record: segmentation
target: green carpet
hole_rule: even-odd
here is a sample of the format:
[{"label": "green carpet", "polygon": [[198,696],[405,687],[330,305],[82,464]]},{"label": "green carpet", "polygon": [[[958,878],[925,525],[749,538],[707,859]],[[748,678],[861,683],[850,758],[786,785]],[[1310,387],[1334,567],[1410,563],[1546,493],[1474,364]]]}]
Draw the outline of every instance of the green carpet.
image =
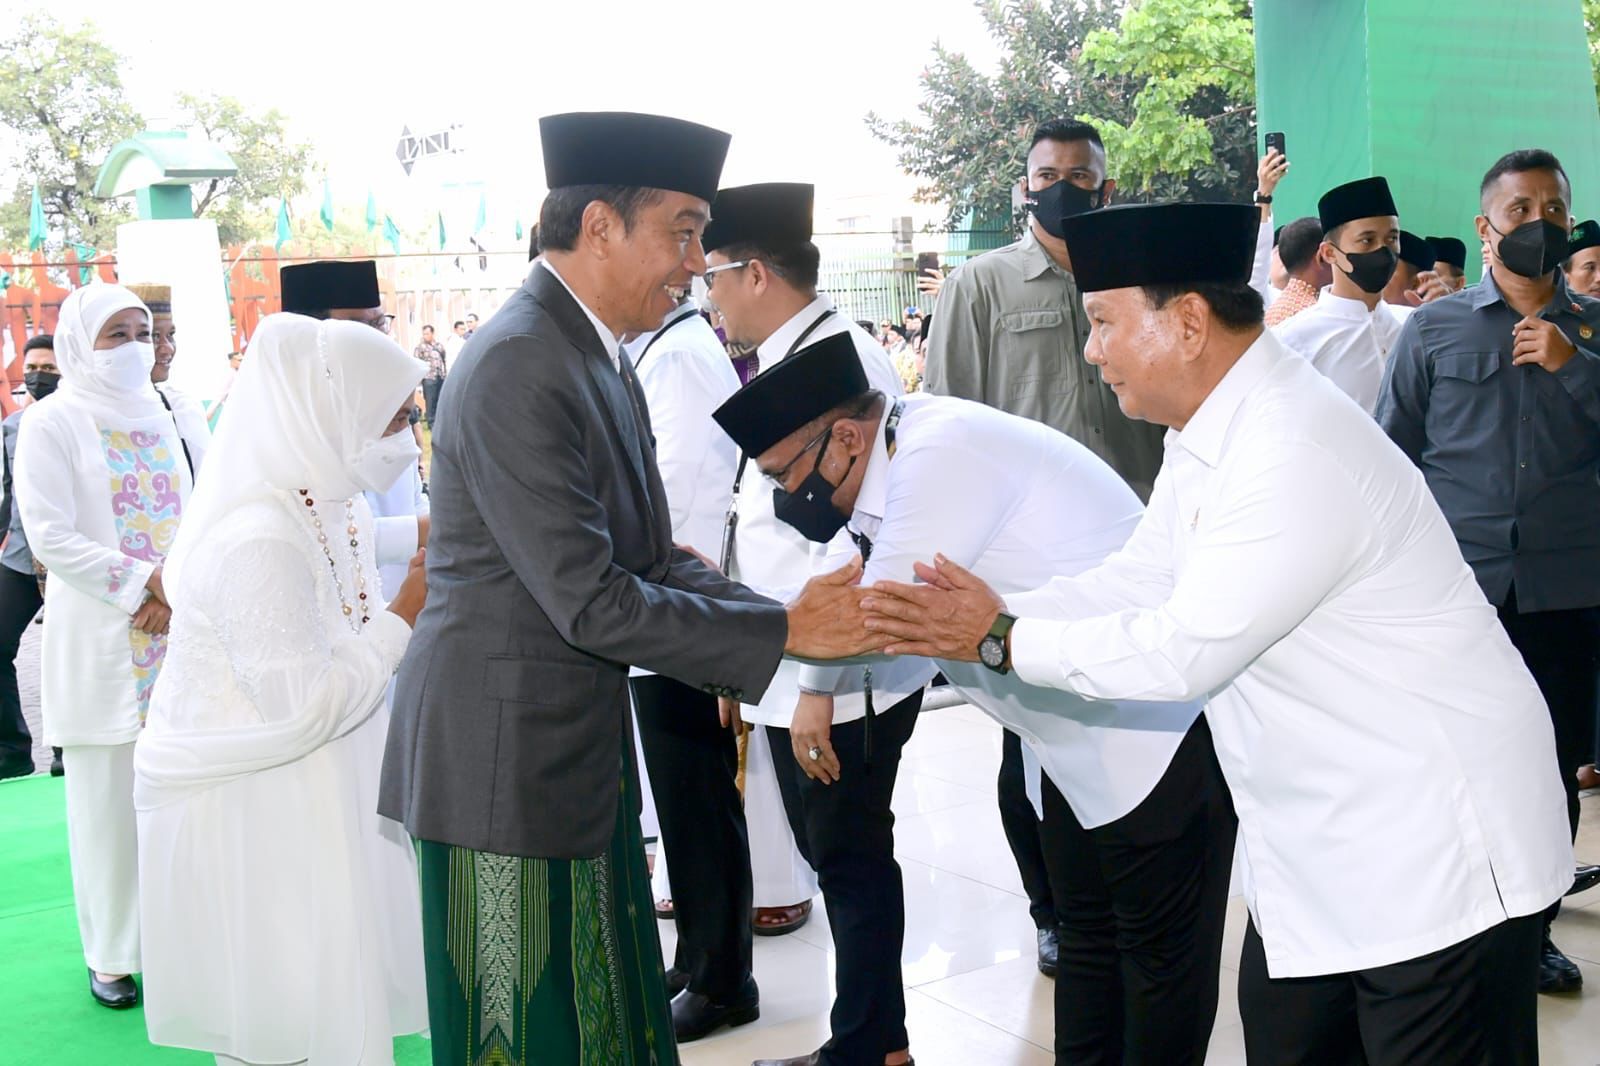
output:
[{"label": "green carpet", "polygon": [[[209,1054],[152,1046],[147,1039],[142,1008],[116,1012],[99,1006],[90,997],[72,902],[62,780],[40,775],[0,782],[0,1033],[5,1035],[0,1061],[12,1066],[140,1066],[147,1064],[207,1066],[216,1060]],[[396,1066],[426,1066],[430,1062],[429,1043],[421,1037],[407,1037],[395,1041]]]}]

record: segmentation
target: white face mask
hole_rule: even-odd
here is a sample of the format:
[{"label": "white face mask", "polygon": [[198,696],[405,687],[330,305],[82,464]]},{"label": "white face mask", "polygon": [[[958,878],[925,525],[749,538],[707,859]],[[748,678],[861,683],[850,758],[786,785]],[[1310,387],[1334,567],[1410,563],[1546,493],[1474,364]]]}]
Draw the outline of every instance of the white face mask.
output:
[{"label": "white face mask", "polygon": [[96,374],[104,385],[116,391],[137,391],[150,384],[150,374],[155,362],[154,346],[151,342],[129,341],[111,349],[95,350],[92,356]]},{"label": "white face mask", "polygon": [[404,473],[417,465],[421,454],[409,427],[368,445],[352,464],[351,477],[362,490],[381,494],[390,490]]}]

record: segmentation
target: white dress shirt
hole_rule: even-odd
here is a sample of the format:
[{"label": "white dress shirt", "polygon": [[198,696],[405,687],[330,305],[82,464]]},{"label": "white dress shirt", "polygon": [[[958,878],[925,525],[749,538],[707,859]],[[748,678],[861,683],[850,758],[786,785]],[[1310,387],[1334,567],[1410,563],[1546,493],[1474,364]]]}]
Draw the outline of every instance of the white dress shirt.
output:
[{"label": "white dress shirt", "polygon": [[[772,486],[750,462],[745,470],[739,495],[738,519],[730,576],[772,599],[787,603],[796,596],[831,546],[814,544],[773,514]],[[757,350],[759,368],[765,370],[785,358],[807,328],[822,320],[805,338],[803,347],[837,334],[848,333],[855,344],[871,387],[894,398],[903,392],[902,382],[882,346],[846,316],[834,310],[827,296],[819,296],[775,331]],[[933,666],[925,660],[908,659],[873,668],[874,709],[882,712],[923,687],[932,676]],[[746,721],[789,728],[798,698],[799,663],[784,659],[760,704],[745,707]],[[840,724],[865,717],[863,671],[859,668],[832,668],[838,683],[825,686],[836,694],[833,723]],[[834,541],[840,552],[854,553],[856,547],[843,530]]]},{"label": "white dress shirt", "polygon": [[423,491],[419,470],[414,465],[408,475],[403,475],[385,493],[365,492],[374,519],[376,560],[379,568],[380,591],[386,601],[391,600],[398,591],[405,578],[409,563],[420,547],[420,529],[418,518],[430,513],[429,498]]},{"label": "white dress shirt", "polygon": [[1371,415],[1375,410],[1389,351],[1399,334],[1400,322],[1381,301],[1370,311],[1362,301],[1335,295],[1330,287],[1322,291],[1315,305],[1274,327],[1274,331],[1283,344],[1304,357]]},{"label": "white dress shirt", "polygon": [[737,447],[712,419],[713,412],[741,386],[725,347],[692,304],[670,313],[662,329],[639,337],[623,347],[633,365],[648,406],[656,459],[668,500],[674,543],[688,545],[717,562],[737,459]]},{"label": "white dress shirt", "polygon": [[[1073,575],[1093,567],[1124,544],[1143,512],[1137,496],[1109,466],[1080,443],[1044,425],[965,400],[923,394],[906,397],[891,457],[881,424],[849,526],[874,541],[862,585],[882,580],[913,582],[913,565],[942,553],[977,574],[1002,594],[1037,588],[1057,575]],[[1003,676],[981,665],[939,661],[937,667],[973,703],[1022,738],[1085,827],[1093,828],[1126,815],[1150,793],[1201,710],[1201,703],[1117,703],[1092,701],[1062,689],[1029,685],[1014,673]],[[810,666],[801,670],[800,684],[811,689],[827,671]]]},{"label": "white dress shirt", "polygon": [[1459,942],[1508,919],[1540,912],[1570,886],[1574,863],[1550,720],[1541,694],[1482,593],[1420,473],[1373,422],[1267,332],[1242,356],[1181,431],[1168,433],[1166,457],[1145,516],[1124,549],[1093,571],[1009,598],[1014,668],[1021,678],[1102,699],[1184,700],[1203,697],[1221,768],[1234,796],[1247,901],[1274,978],[1347,972],[1410,960]]},{"label": "white dress shirt", "polygon": [[[1383,305],[1402,327],[1406,321],[1418,309],[1409,305],[1392,304],[1385,302]],[[1395,335],[1398,336],[1398,330]]]},{"label": "white dress shirt", "polygon": [[1270,305],[1274,297],[1274,291],[1270,282],[1271,256],[1273,249],[1273,232],[1274,228],[1271,213],[1268,218],[1259,224],[1257,241],[1252,266],[1252,270],[1249,285],[1261,294],[1265,303]]},{"label": "white dress shirt", "polygon": [[547,259],[541,257],[535,261],[537,265],[543,265],[563,286],[582,310],[593,326],[614,368],[620,372],[620,340],[575,293],[559,272]]}]

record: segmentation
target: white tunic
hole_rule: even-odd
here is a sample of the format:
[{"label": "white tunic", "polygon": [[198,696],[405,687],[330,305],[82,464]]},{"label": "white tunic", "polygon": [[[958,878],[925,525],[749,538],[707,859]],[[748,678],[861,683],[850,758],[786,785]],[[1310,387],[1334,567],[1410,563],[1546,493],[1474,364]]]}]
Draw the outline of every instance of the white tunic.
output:
[{"label": "white tunic", "polygon": [[[1037,588],[1057,575],[1074,575],[1095,566],[1123,545],[1143,512],[1137,496],[1109,466],[1080,443],[1044,425],[965,400],[927,395],[906,396],[891,459],[881,425],[849,527],[872,538],[875,547],[861,583],[914,580],[913,563],[929,563],[937,552],[972,570],[1002,594]],[[1087,829],[1126,815],[1150,793],[1201,710],[1199,703],[1099,703],[1060,689],[1024,684],[1015,673],[1003,676],[976,664],[941,661],[937,665],[964,696],[1024,740]],[[802,668],[800,684],[812,688],[820,669]]]},{"label": "white tunic", "polygon": [[423,492],[420,473],[414,465],[407,474],[403,475],[384,493],[364,493],[375,520],[375,550],[383,597],[390,600],[397,593],[406,575],[409,563],[419,549],[420,529],[417,519],[430,513],[429,497]]},{"label": "white tunic", "polygon": [[137,738],[167,640],[131,629],[131,617],[147,598],[146,583],[171,547],[193,484],[182,444],[187,441],[198,470],[209,435],[203,417],[189,412],[185,404],[174,404],[177,423],[163,408],[142,419],[112,419],[96,415],[62,391],[32,405],[19,430],[14,473],[15,498],[33,554],[49,571],[41,666],[41,693],[46,742],[54,746],[124,744]]},{"label": "white tunic", "polygon": [[1328,288],[1322,291],[1315,305],[1283,322],[1273,330],[1284,345],[1302,356],[1371,415],[1375,409],[1389,350],[1399,335],[1400,321],[1382,301],[1370,312],[1362,301],[1336,295]]},{"label": "white tunic", "polygon": [[[832,548],[814,544],[789,525],[778,520],[773,511],[772,487],[751,462],[747,465],[740,489],[735,548],[730,576],[772,599],[785,603],[795,597]],[[904,392],[902,383],[884,348],[841,313],[834,311],[828,298],[821,295],[772,334],[756,351],[763,371],[782,360],[806,330],[821,319],[800,347],[846,332],[857,346],[870,387],[895,398]],[[784,659],[760,704],[746,706],[743,715],[746,721],[789,728],[798,699],[800,663]],[[874,708],[881,713],[925,686],[935,671],[926,660],[906,660],[873,668]],[[822,683],[823,690],[835,692],[834,725],[857,720],[866,715],[862,669],[836,669],[837,682]],[[856,549],[843,529],[832,546],[841,552],[852,553]]]},{"label": "white tunic", "polygon": [[1207,714],[1220,764],[1235,799],[1246,897],[1274,978],[1354,971],[1412,959],[1455,944],[1508,919],[1539,912],[1571,886],[1574,863],[1550,720],[1541,694],[1480,590],[1421,474],[1368,418],[1267,332],[1242,356],[1180,432],[1168,433],[1165,460],[1145,515],[1124,549],[1093,571],[1006,599],[1018,621],[1012,639],[1015,670],[1022,679],[1103,699],[1184,700],[1209,696]]},{"label": "white tunic", "polygon": [[[410,627],[375,601],[363,633],[351,632],[326,556],[296,498],[283,492],[231,512],[189,559],[186,586],[204,593],[174,602],[173,647],[136,752],[134,801],[138,809],[146,1021],[152,1042],[221,1053],[255,1063],[309,1060],[313,1066],[372,1066],[392,1062],[391,1038],[428,1026],[415,852],[402,827],[377,815],[376,792],[389,715],[384,692],[409,640]],[[363,573],[375,572],[371,514],[360,496],[353,501]],[[332,538],[334,565],[346,590],[357,588],[355,564],[343,538]],[[343,530],[345,510],[337,501],[318,505],[325,523]]]}]

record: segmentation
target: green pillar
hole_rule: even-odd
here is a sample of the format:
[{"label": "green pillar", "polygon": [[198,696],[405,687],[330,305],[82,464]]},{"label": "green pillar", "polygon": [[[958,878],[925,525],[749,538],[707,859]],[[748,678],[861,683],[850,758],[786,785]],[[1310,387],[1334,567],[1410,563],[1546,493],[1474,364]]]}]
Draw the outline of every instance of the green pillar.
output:
[{"label": "green pillar", "polygon": [[153,185],[141,187],[136,190],[136,202],[140,220],[193,219],[193,200],[190,185],[178,185]]},{"label": "green pillar", "polygon": [[1405,228],[1419,234],[1454,235],[1468,242],[1469,275],[1479,273],[1475,225],[1481,176],[1500,155],[1517,148],[1544,147],[1560,157],[1573,183],[1574,211],[1580,219],[1600,215],[1600,124],[1580,0],[1257,0],[1255,7],[1259,132],[1284,131],[1292,169],[1277,195],[1274,214],[1278,225],[1313,213],[1321,192],[1345,181],[1380,173],[1390,181]]}]

